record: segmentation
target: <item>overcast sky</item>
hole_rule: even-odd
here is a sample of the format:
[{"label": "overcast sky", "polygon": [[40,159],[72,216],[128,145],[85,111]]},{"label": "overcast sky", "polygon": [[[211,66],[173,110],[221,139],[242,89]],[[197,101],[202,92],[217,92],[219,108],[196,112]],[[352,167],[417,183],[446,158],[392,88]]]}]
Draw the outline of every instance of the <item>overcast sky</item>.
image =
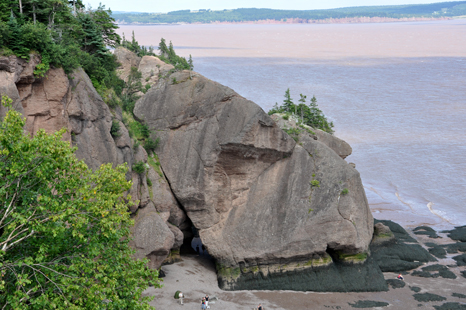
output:
[{"label": "overcast sky", "polygon": [[434,3],[447,1],[425,0],[318,0],[243,0],[165,0],[161,1],[147,0],[83,0],[84,4],[89,4],[94,8],[98,7],[100,1],[113,11],[153,12],[166,12],[187,9],[195,10],[202,9],[210,9],[214,10],[244,8],[267,8],[280,9],[303,10],[338,8],[342,7],[357,6],[388,5]]}]

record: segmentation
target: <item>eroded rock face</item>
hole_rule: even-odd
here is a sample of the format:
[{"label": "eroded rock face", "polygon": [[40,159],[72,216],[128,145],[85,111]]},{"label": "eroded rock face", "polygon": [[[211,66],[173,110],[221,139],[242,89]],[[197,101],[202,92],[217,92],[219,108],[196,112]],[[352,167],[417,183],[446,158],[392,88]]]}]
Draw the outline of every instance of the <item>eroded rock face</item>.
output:
[{"label": "eroded rock face", "polygon": [[148,267],[151,268],[156,269],[160,267],[162,263],[169,254],[169,252],[175,242],[175,236],[173,233],[158,214],[153,204],[151,203],[144,208],[139,209],[135,218],[135,224],[132,230],[132,235],[133,239],[129,244],[137,250],[135,257],[138,259],[147,258],[150,260]]},{"label": "eroded rock face", "polygon": [[[337,266],[360,263],[359,272],[363,269],[366,275],[357,288],[340,283],[338,291],[357,290],[372,290],[374,276],[379,283],[385,283],[379,269],[366,258],[373,231],[373,221],[358,172],[343,160],[340,152],[336,152],[310,134],[302,134],[299,145],[289,136],[257,105],[243,98],[230,89],[196,74],[191,80],[188,71],[173,73],[168,79],[163,79],[136,103],[134,114],[145,122],[160,139],[160,145],[157,150],[163,170],[174,194],[199,232],[204,245],[217,262],[220,287],[224,289],[297,289],[289,284],[303,272],[314,273],[323,269],[348,274]],[[325,285],[321,282],[301,281],[301,289],[332,290],[332,286]],[[286,270],[288,282],[278,278]],[[386,284],[380,284],[377,289],[386,288]]]},{"label": "eroded rock face", "polygon": [[[87,74],[81,69],[74,70],[70,80],[62,69],[50,69],[44,78],[34,78],[34,68],[40,60],[38,56],[32,56],[29,62],[13,57],[0,57],[0,93],[8,95],[13,101],[13,107],[26,117],[26,124],[25,129],[33,136],[40,128],[51,133],[63,128],[68,129],[62,138],[78,148],[75,155],[82,160],[91,168],[96,169],[105,163],[112,163],[116,165],[127,163],[129,168],[127,179],[133,181],[133,185],[129,193],[134,201],[140,202],[131,207],[131,212],[135,214],[139,223],[134,233],[138,233],[136,258],[148,257],[150,261],[150,268],[158,268],[167,257],[171,250],[178,250],[183,239],[180,235],[180,231],[177,227],[169,228],[171,218],[176,226],[183,222],[185,218],[184,213],[178,206],[170,191],[168,186],[164,188],[163,194],[166,201],[166,207],[169,211],[166,219],[162,220],[155,210],[155,206],[152,201],[157,201],[157,196],[151,198],[146,174],[140,175],[131,171],[132,165],[139,161],[147,162],[148,156],[145,150],[140,146],[135,153],[134,145],[124,124],[120,121],[120,136],[115,138],[109,133],[114,117],[111,111],[94,88]],[[157,233],[149,238],[144,237],[144,231],[151,231]],[[137,58],[127,54],[129,60],[137,64]],[[0,107],[0,117],[4,116],[6,111]],[[163,226],[153,231],[149,226]],[[156,195],[163,191],[157,189]],[[144,207],[144,212],[137,211]]]},{"label": "eroded rock face", "polygon": [[284,114],[275,114],[270,116],[277,124],[280,128],[285,129],[295,129],[299,130],[303,133],[309,133],[311,137],[320,142],[324,144],[331,149],[338,155],[343,159],[352,154],[352,148],[348,143],[341,139],[335,136],[321,130],[305,125],[298,126],[295,120],[290,118],[286,120],[283,118]]},{"label": "eroded rock face", "polygon": [[114,55],[116,56],[117,60],[121,65],[117,70],[119,77],[125,81],[126,82],[128,81],[128,77],[131,71],[131,67],[138,67],[140,62],[141,62],[141,57],[139,57],[134,53],[125,48],[121,47],[119,47],[114,50]]}]

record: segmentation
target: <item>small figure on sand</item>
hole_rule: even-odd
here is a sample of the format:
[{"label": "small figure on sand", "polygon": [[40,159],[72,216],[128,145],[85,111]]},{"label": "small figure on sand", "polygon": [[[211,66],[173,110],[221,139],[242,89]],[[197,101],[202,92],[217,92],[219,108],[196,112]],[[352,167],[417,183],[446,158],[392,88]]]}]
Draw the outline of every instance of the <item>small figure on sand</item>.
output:
[{"label": "small figure on sand", "polygon": [[260,303],[257,309],[260,310],[264,310],[264,309]]},{"label": "small figure on sand", "polygon": [[205,310],[207,306],[206,307],[206,302],[205,297],[203,297],[201,303],[201,309],[204,310]]},{"label": "small figure on sand", "polygon": [[404,280],[403,275],[402,277],[401,272],[397,277],[397,279],[402,280]]},{"label": "small figure on sand", "polygon": [[209,309],[210,308],[209,303],[209,296],[207,295],[206,294],[205,299],[206,309]]},{"label": "small figure on sand", "polygon": [[178,296],[179,296],[180,303],[182,306],[183,304],[184,306],[183,301],[184,296],[182,292],[180,292]]}]

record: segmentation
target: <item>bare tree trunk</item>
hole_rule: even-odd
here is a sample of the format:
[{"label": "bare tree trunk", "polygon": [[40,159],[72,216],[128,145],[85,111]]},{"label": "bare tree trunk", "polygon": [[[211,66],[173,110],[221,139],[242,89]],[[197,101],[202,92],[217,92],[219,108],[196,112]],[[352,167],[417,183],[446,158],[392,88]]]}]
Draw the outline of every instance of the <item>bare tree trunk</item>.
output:
[{"label": "bare tree trunk", "polygon": [[19,4],[20,14],[23,14],[22,1],[23,0],[19,0]]},{"label": "bare tree trunk", "polygon": [[33,4],[33,20],[35,26],[36,24],[36,15],[35,4]]},{"label": "bare tree trunk", "polygon": [[75,17],[77,13],[76,10],[76,0],[73,0],[74,15]]}]

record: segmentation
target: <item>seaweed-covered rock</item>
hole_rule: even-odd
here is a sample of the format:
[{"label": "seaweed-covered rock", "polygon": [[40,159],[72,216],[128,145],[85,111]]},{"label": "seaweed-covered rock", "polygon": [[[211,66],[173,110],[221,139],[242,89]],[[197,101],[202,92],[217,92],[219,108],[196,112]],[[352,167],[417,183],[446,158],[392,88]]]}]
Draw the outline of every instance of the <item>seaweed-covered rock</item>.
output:
[{"label": "seaweed-covered rock", "polygon": [[448,233],[448,237],[452,239],[457,241],[466,242],[466,225],[464,226],[460,226],[456,227],[452,230],[447,231],[443,231],[444,233]]},{"label": "seaweed-covered rock", "polygon": [[452,293],[453,298],[454,297],[461,298],[466,298],[466,295],[464,294],[456,293]]},{"label": "seaweed-covered rock", "polygon": [[360,300],[353,304],[349,303],[348,303],[351,307],[356,308],[370,308],[381,307],[385,307],[389,305],[389,303],[376,301],[366,300]]},{"label": "seaweed-covered rock", "polygon": [[413,271],[412,274],[414,276],[428,278],[435,278],[439,277],[439,274],[433,274],[427,271],[423,271],[415,270],[417,271]]},{"label": "seaweed-covered rock", "polygon": [[466,266],[466,254],[460,254],[462,255],[455,256],[452,258],[456,261],[458,266]]},{"label": "seaweed-covered rock", "polygon": [[444,245],[445,249],[446,248],[447,253],[451,254],[455,254],[459,252],[466,252],[466,242],[458,242],[456,243]]},{"label": "seaweed-covered rock", "polygon": [[408,287],[413,291],[417,293],[418,293],[422,290],[421,289],[420,287],[413,286]]},{"label": "seaweed-covered rock", "polygon": [[446,258],[446,250],[442,247],[437,245],[433,247],[431,247],[428,249],[429,253],[430,253],[436,257],[441,259]]},{"label": "seaweed-covered rock", "polygon": [[417,293],[419,294],[414,294],[413,296],[417,301],[422,302],[438,301],[442,301],[446,300],[446,298],[442,296],[434,294],[428,293]]},{"label": "seaweed-covered rock", "polygon": [[371,243],[373,245],[377,245],[379,246],[385,244],[394,243],[396,239],[394,234],[390,229],[389,227],[380,222],[376,222],[374,226],[374,234]]},{"label": "seaweed-covered rock", "polygon": [[330,264],[326,264],[324,259],[314,259],[309,261],[304,264],[294,264],[290,266],[286,264],[273,266],[268,265],[263,267],[250,268],[246,267],[232,268],[217,265],[219,287],[228,288],[228,290],[250,290],[259,287],[263,290],[288,290],[303,291],[332,292],[365,291],[387,291],[388,287],[386,281],[380,282],[379,280],[381,272],[379,268],[370,257],[363,263],[356,265],[337,262]]},{"label": "seaweed-covered rock", "polygon": [[413,230],[415,235],[426,235],[430,238],[440,238],[437,234],[435,230],[430,227],[426,226],[420,226],[418,227],[417,227]]},{"label": "seaweed-covered rock", "polygon": [[397,272],[414,269],[420,266],[424,263],[436,261],[436,259],[413,238],[399,225],[391,221],[383,221],[375,220],[375,223],[381,223],[390,228],[395,236],[395,241],[385,244],[371,244],[370,248],[372,256],[383,272]]},{"label": "seaweed-covered rock", "polygon": [[455,302],[448,302],[439,306],[435,306],[433,307],[437,310],[466,310],[466,304],[462,304]]},{"label": "seaweed-covered rock", "polygon": [[404,281],[396,279],[390,279],[386,280],[387,284],[393,288],[394,289],[398,288],[402,288],[406,285]]},{"label": "seaweed-covered rock", "polygon": [[422,268],[423,271],[435,271],[448,270],[448,267],[447,267],[443,265],[438,264],[434,264],[434,265],[427,266]]},{"label": "seaweed-covered rock", "polygon": [[447,269],[448,270],[441,270],[439,271],[439,275],[444,278],[452,279],[456,279],[457,277],[453,272]]}]

